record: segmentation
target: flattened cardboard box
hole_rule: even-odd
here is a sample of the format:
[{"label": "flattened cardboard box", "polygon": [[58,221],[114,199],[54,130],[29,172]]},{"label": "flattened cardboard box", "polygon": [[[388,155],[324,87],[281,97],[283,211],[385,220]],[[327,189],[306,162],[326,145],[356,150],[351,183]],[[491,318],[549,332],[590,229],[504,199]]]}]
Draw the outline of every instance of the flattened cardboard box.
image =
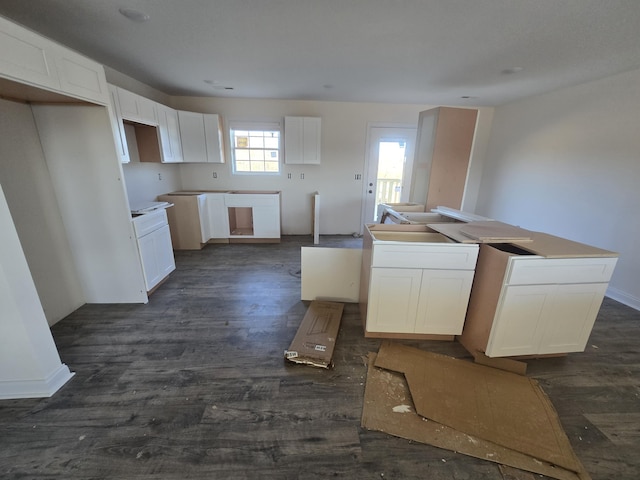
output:
[{"label": "flattened cardboard box", "polygon": [[284,353],[286,359],[295,363],[307,364],[324,368],[330,368],[331,361],[340,325],[344,304],[335,302],[319,301],[312,301],[290,346]]}]

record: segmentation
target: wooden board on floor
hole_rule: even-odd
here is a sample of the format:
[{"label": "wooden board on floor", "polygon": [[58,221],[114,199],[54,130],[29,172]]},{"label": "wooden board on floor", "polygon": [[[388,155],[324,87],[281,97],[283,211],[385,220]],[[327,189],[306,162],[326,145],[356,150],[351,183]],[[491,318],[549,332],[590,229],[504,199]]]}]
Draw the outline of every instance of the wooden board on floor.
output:
[{"label": "wooden board on floor", "polygon": [[578,480],[578,476],[573,472],[552,465],[488,441],[472,436],[431,420],[426,419],[416,413],[406,381],[402,374],[375,367],[376,353],[369,353],[362,417],[362,426],[367,429],[382,431],[391,435],[453,451],[466,455],[537,473],[562,480]]},{"label": "wooden board on floor", "polygon": [[576,472],[583,472],[583,468],[574,453],[570,443],[549,400],[535,380],[508,372],[390,342],[385,342],[381,345],[376,362],[377,367],[404,373],[417,411],[422,416],[469,434],[492,442]]}]

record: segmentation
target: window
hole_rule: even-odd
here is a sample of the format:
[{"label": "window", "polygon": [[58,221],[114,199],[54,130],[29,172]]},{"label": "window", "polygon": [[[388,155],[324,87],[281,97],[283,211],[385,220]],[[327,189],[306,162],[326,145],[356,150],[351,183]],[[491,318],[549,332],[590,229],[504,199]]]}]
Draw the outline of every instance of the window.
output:
[{"label": "window", "polygon": [[280,143],[281,133],[279,124],[272,124],[241,124],[231,125],[230,131],[233,172],[240,174],[280,174]]}]

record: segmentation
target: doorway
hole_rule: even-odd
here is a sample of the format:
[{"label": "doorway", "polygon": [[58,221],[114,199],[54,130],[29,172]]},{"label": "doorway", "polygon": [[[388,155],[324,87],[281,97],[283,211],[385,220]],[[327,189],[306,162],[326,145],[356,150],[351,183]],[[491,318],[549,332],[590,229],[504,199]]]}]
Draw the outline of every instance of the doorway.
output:
[{"label": "doorway", "polygon": [[416,133],[416,127],[370,126],[368,132],[362,219],[362,224],[379,222],[378,213],[378,205],[382,203],[398,203],[408,201],[409,194]]}]

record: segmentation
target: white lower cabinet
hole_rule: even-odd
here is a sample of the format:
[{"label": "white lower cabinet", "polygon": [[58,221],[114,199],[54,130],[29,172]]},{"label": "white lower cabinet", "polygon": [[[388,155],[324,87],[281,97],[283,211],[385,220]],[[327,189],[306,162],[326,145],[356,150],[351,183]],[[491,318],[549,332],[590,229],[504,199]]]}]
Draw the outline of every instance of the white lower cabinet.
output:
[{"label": "white lower cabinet", "polygon": [[617,259],[613,257],[546,258],[504,245],[482,245],[468,309],[464,332],[460,338],[461,343],[471,352],[480,351],[491,357],[561,354],[584,351],[598,313]]},{"label": "white lower cabinet", "polygon": [[258,239],[280,239],[281,235],[280,208],[280,192],[263,192],[245,193],[240,192],[225,194],[225,205],[228,217],[229,239],[251,238]]},{"label": "white lower cabinet", "polygon": [[568,285],[518,285],[506,287],[496,313],[485,354],[493,357],[538,354],[550,354],[583,351],[594,323],[608,284],[587,284]]},{"label": "white lower cabinet", "polygon": [[136,217],[133,220],[134,230],[136,234],[139,252],[147,291],[151,291],[156,286],[175,269],[175,262],[170,231],[168,223],[166,211],[164,209]]},{"label": "white lower cabinet", "polygon": [[462,333],[467,306],[473,280],[478,245],[454,243],[438,233],[430,232],[427,227],[414,225],[367,225],[364,236],[360,303],[365,325],[365,336],[383,337],[387,336],[411,338],[422,335],[430,335],[451,337]]}]

